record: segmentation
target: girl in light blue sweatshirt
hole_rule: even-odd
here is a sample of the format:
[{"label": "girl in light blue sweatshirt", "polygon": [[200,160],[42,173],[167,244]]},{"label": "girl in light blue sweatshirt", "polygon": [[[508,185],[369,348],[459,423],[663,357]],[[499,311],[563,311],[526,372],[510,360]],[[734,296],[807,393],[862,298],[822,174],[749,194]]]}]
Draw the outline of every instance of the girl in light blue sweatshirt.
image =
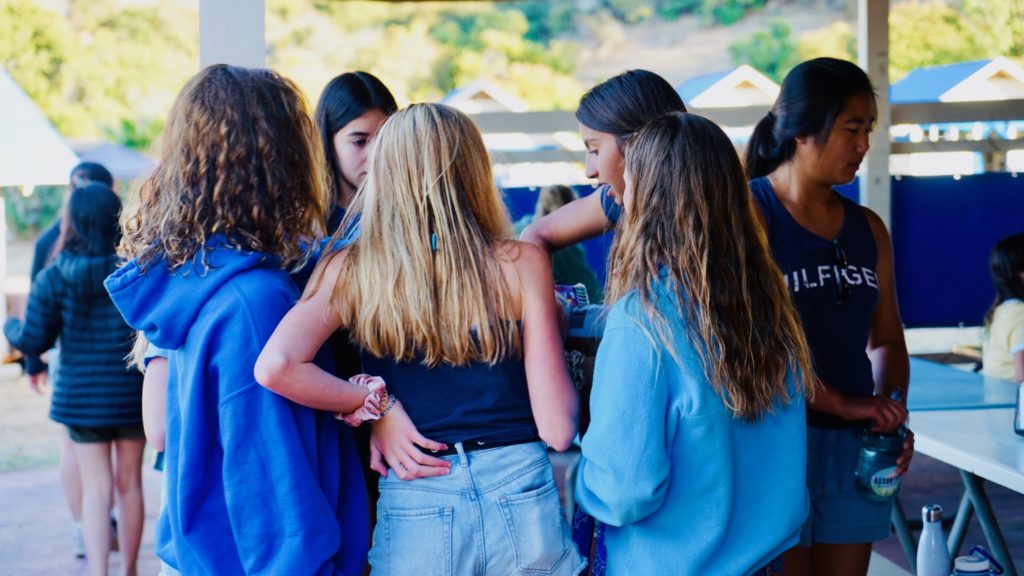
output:
[{"label": "girl in light blue sweatshirt", "polygon": [[806,460],[804,397],[810,388],[808,350],[794,309],[754,212],[741,163],[728,137],[708,119],[684,113],[669,113],[650,122],[627,144],[623,218],[612,250],[607,299],[612,306],[598,354],[591,403],[592,422],[584,438],[576,486],[579,507],[606,524],[607,574],[714,574],[731,575],[772,574],[781,567],[780,554],[796,543],[808,509],[804,475]]}]

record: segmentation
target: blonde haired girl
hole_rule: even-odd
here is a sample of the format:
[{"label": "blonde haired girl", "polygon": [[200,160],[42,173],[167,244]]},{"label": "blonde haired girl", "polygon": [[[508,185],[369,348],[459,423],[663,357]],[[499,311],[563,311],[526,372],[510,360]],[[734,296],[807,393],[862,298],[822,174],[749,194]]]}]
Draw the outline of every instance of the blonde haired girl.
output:
[{"label": "blonde haired girl", "polygon": [[576,487],[579,506],[605,524],[608,573],[653,574],[764,574],[796,540],[806,514],[804,398],[809,359],[799,322],[755,216],[742,166],[728,137],[708,119],[683,113],[670,113],[649,122],[627,146],[623,219],[612,250],[607,296],[611,307],[597,357],[591,405],[592,422],[583,440]]},{"label": "blonde haired girl", "polygon": [[[418,104],[397,113],[382,126],[366,183],[355,199],[353,212],[360,212],[360,237],[351,247],[322,262],[303,300],[284,318],[265,348],[257,371],[263,384],[315,405],[330,400],[331,392],[319,384],[334,377],[309,363],[319,347],[337,327],[346,327],[362,350],[364,371],[382,376],[395,400],[408,414],[392,411],[373,424],[373,466],[383,474],[370,563],[375,573],[514,574],[575,574],[583,567],[563,521],[545,444],[561,451],[569,446],[576,432],[577,398],[562,360],[550,266],[541,249],[509,240],[509,219],[492,179],[489,161],[479,132],[466,115],[441,104]],[[440,449],[434,457],[424,454],[415,445]],[[380,455],[396,473],[387,474]],[[419,433],[446,444],[427,442]],[[420,431],[409,433],[409,419]],[[424,474],[441,474],[403,482]]]}]

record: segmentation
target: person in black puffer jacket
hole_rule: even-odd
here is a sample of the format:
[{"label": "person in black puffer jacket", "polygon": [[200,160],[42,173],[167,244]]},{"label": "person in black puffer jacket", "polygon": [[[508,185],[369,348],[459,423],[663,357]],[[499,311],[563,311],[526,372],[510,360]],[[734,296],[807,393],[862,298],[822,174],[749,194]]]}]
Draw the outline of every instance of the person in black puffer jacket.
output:
[{"label": "person in black puffer jacket", "polygon": [[141,415],[141,374],[124,361],[133,346],[134,331],[126,324],[104,288],[102,281],[118,267],[119,259],[115,253],[121,201],[108,186],[93,184],[74,190],[64,212],[55,260],[40,273],[31,289],[24,321],[12,318],[4,324],[4,334],[12,345],[27,354],[42,354],[60,338],[62,351],[50,409],[50,418],[67,426],[78,458],[83,488],[83,533],[91,574],[106,574],[110,542],[109,514],[112,485],[116,490],[120,514],[118,529],[126,574],[134,574],[143,524],[143,507],[141,485],[141,460],[145,443]]}]

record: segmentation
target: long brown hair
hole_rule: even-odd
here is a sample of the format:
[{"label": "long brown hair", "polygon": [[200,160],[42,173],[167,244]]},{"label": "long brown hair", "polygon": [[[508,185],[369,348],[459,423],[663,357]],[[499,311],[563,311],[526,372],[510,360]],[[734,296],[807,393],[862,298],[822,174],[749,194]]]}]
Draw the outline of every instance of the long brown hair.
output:
[{"label": "long brown hair", "polygon": [[[810,357],[802,329],[780,272],[771,257],[763,228],[756,218],[743,167],[731,142],[720,128],[704,117],[683,113],[670,113],[652,120],[627,144],[626,159],[630,205],[612,248],[607,292],[610,303],[635,290],[652,327],[649,337],[662,344],[678,362],[668,324],[684,321],[689,339],[702,361],[704,372],[733,415],[754,422],[773,409],[777,400],[787,404],[791,398],[786,376],[791,371],[797,378],[797,394],[809,390]],[[678,300],[678,317],[666,317],[658,311],[658,287],[665,275]]]},{"label": "long brown hair", "polygon": [[214,64],[200,72],[187,83],[174,103],[163,138],[163,150],[158,168],[140,189],[137,209],[123,219],[122,251],[145,266],[156,256],[163,256],[168,266],[173,269],[203,254],[205,244],[215,235],[223,235],[230,247],[278,255],[284,268],[303,264],[308,255],[302,241],[323,234],[328,195],[324,171],[325,161],[314,124],[299,89],[289,80],[272,71]]},{"label": "long brown hair", "polygon": [[424,364],[464,365],[475,361],[495,363],[521,351],[521,341],[510,291],[499,262],[514,257],[510,219],[492,178],[488,155],[478,129],[465,114],[441,104],[416,104],[394,114],[378,132],[376,148],[364,186],[357,194],[342,231],[359,215],[360,238],[348,250],[333,292],[333,303],[356,343],[375,356],[410,361],[421,355]]}]

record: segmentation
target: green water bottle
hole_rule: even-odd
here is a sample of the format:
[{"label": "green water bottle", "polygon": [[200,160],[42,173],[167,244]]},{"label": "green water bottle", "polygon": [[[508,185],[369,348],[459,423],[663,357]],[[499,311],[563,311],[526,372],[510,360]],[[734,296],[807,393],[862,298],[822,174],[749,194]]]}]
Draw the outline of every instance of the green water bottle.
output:
[{"label": "green water bottle", "polygon": [[[902,425],[892,433],[872,433],[866,428],[860,434],[860,448],[855,472],[856,488],[859,494],[866,499],[877,502],[889,502],[895,497],[901,485],[902,476],[897,473],[897,460],[901,456],[908,431],[905,425]],[[893,400],[900,401],[900,391],[896,390],[892,396]]]}]

